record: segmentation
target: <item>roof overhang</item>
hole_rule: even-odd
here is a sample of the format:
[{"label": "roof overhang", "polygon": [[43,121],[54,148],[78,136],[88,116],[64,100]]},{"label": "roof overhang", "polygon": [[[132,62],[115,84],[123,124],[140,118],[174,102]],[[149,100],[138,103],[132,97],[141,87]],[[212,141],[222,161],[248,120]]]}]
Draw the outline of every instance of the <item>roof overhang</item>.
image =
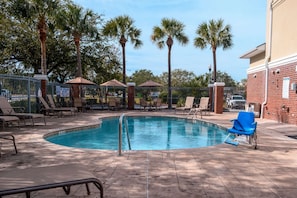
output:
[{"label": "roof overhang", "polygon": [[241,56],[239,57],[242,59],[248,59],[260,54],[264,52],[265,52],[266,47],[266,43],[264,43],[258,46],[254,49],[248,52]]}]

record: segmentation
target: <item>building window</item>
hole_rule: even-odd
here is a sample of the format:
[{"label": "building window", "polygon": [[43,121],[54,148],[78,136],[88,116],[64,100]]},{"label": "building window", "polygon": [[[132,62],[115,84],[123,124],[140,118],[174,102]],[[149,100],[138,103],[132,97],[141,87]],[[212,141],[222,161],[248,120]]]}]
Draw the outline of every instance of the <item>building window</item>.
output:
[{"label": "building window", "polygon": [[289,96],[289,88],[290,78],[288,77],[284,77],[283,80],[282,96],[282,98],[287,98],[288,100]]}]

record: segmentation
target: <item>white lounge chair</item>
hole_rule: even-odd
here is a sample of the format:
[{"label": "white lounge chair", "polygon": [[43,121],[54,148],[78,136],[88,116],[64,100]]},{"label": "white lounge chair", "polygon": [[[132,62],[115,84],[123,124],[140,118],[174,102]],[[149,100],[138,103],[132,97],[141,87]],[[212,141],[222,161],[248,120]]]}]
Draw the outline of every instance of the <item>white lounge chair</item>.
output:
[{"label": "white lounge chair", "polygon": [[72,113],[70,114],[73,114],[78,111],[77,107],[58,107],[56,106],[53,98],[51,94],[50,96],[48,93],[47,98],[51,108],[55,110],[56,111],[68,111]]},{"label": "white lounge chair", "polygon": [[45,101],[43,97],[41,97],[40,95],[39,100],[42,104],[45,112],[46,112],[47,115],[53,114],[55,115],[57,114],[58,116],[62,115],[62,113],[66,111],[66,112],[70,112],[72,116],[73,114],[74,116],[74,114],[77,110],[76,108],[72,108],[70,109],[66,107],[60,107],[54,108],[50,107],[46,101]]},{"label": "white lounge chair", "polygon": [[190,111],[187,113],[189,113],[193,106],[194,102],[194,97],[190,96],[187,96],[186,98],[185,105],[182,107],[178,107],[175,109],[177,113],[177,111],[183,111],[184,114],[185,112],[186,111]]},{"label": "white lounge chair", "polygon": [[6,123],[7,125],[13,122],[17,122],[18,123],[18,127],[19,125],[20,119],[18,117],[14,116],[0,116],[0,122],[2,123],[2,127],[4,130]]},{"label": "white lounge chair", "polygon": [[153,105],[151,106],[155,107],[156,110],[160,109],[158,110],[160,110],[162,103],[162,99],[161,98],[157,98],[153,100]]},{"label": "white lounge chair", "polygon": [[149,108],[149,104],[148,101],[147,101],[143,98],[141,98],[140,101],[140,107],[144,109],[145,110],[148,106]]},{"label": "white lounge chair", "polygon": [[0,196],[17,194],[21,193],[25,193],[26,197],[30,197],[31,192],[61,187],[68,196],[70,194],[71,186],[85,184],[86,186],[87,194],[90,194],[90,190],[88,184],[93,183],[97,187],[100,192],[100,197],[103,198],[103,186],[100,180],[95,177],[92,173],[88,171],[82,166],[74,164],[68,165],[61,165],[45,167],[30,168],[24,169],[17,169],[6,171],[0,171]]},{"label": "white lounge chair", "polygon": [[195,116],[196,118],[199,113],[201,115],[201,119],[202,117],[203,112],[209,112],[209,97],[201,97],[200,99],[199,106],[194,108],[191,108],[190,112],[189,113],[189,114],[193,114],[193,119]]},{"label": "white lounge chair", "polygon": [[19,113],[15,112],[14,108],[12,107],[5,97],[1,96],[0,97],[0,108],[4,116],[12,116],[17,117],[21,120],[23,120],[26,125],[25,121],[26,119],[30,119],[32,122],[33,127],[35,125],[34,120],[37,119],[43,119],[45,126],[46,124],[45,116],[43,114],[31,113]]}]

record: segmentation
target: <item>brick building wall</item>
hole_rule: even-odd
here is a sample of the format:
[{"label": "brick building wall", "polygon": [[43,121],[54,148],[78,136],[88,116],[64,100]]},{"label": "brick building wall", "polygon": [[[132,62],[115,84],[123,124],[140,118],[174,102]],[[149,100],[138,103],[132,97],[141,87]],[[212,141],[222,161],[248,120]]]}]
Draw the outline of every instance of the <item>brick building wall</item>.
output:
[{"label": "brick building wall", "polygon": [[266,31],[266,42],[240,57],[243,58],[250,58],[250,68],[248,69],[247,92],[247,102],[258,102],[262,104],[265,99],[265,88],[266,78],[265,67],[266,61],[269,61],[267,66],[268,66],[267,102],[263,108],[262,117],[265,118],[275,120],[280,122],[293,124],[297,125],[297,106],[296,102],[297,98],[297,94],[296,90],[292,90],[292,84],[297,83],[297,39],[296,35],[297,31],[297,26],[292,25],[296,19],[297,14],[296,10],[297,2],[296,0],[267,0]]},{"label": "brick building wall", "polygon": [[[263,110],[263,118],[274,120],[284,123],[297,124],[297,94],[296,90],[291,90],[292,83],[297,83],[297,70],[296,72],[297,61],[283,66],[275,67],[269,69],[268,78],[268,93],[267,102]],[[248,75],[247,92],[247,102],[249,103],[253,102],[263,104],[265,97],[265,71],[262,71],[254,73]],[[283,98],[283,87],[284,79],[289,80],[288,87],[286,87],[288,92],[288,98]]]},{"label": "brick building wall", "polygon": [[248,75],[247,84],[247,102],[250,103],[260,103],[260,104],[264,101],[265,79],[265,72],[263,71],[259,71],[261,72],[258,72],[251,74]]}]

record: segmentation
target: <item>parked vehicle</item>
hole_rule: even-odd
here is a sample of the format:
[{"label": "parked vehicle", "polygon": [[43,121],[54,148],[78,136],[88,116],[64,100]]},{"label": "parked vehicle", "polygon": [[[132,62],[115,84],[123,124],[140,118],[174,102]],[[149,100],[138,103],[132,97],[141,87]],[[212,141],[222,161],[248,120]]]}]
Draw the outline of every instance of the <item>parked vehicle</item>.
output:
[{"label": "parked vehicle", "polygon": [[245,107],[246,101],[243,96],[239,95],[232,95],[231,97],[227,99],[227,104],[228,108],[234,109],[232,108],[244,109]]}]

